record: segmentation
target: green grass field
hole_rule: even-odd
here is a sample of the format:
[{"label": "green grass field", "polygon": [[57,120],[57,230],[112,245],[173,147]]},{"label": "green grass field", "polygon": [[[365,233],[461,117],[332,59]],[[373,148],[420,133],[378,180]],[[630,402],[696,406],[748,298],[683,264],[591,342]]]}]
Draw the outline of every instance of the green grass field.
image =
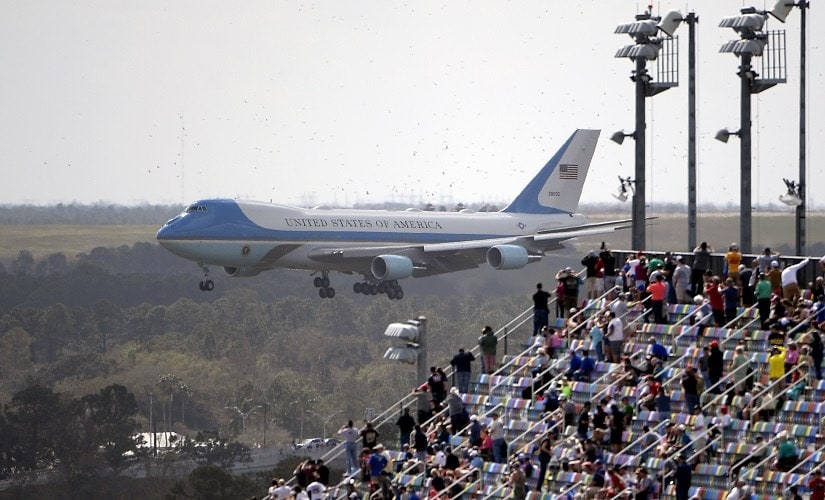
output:
[{"label": "green grass field", "polygon": [[131,245],[137,242],[154,242],[158,226],[143,225],[0,225],[0,262],[6,263],[16,258],[20,250],[26,249],[31,251],[37,260],[53,253],[62,252],[72,261],[77,253],[87,252],[96,247],[118,247],[124,245]]},{"label": "green grass field", "polygon": [[[37,260],[55,252],[63,252],[71,261],[78,253],[87,252],[96,247],[115,247],[142,242],[155,242],[156,225],[0,225],[0,262],[7,263],[15,258],[20,250],[29,249]],[[755,213],[753,220],[753,233],[754,251],[765,247],[778,248],[784,245],[794,248],[794,221],[790,210],[787,214],[773,212]],[[687,215],[683,214],[669,214],[648,214],[660,217],[650,223],[647,229],[648,250],[660,250],[687,251]],[[707,241],[718,251],[724,251],[730,243],[739,240],[739,214],[727,213],[699,214],[697,229],[698,242]],[[819,256],[825,252],[825,212],[816,212],[808,215],[807,243],[810,255]],[[605,240],[612,248],[629,249],[631,237],[629,229],[604,236],[596,236],[575,240],[572,246],[581,251],[598,247],[600,241]],[[592,222],[630,217],[629,213],[587,213]]]}]

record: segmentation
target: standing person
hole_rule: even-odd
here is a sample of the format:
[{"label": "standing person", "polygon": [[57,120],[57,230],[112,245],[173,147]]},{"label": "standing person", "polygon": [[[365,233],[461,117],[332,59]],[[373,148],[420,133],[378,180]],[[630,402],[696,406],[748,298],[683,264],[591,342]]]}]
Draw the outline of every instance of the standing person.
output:
[{"label": "standing person", "polygon": [[733,279],[735,284],[739,284],[739,269],[742,259],[742,254],[741,254],[737,243],[731,243],[731,244],[725,258],[727,270],[727,277]]},{"label": "standing person", "polygon": [[499,463],[505,463],[506,457],[506,445],[504,437],[504,427],[497,413],[492,413],[491,418],[492,420],[488,428],[488,432],[492,440],[494,462]]},{"label": "standing person", "polygon": [[348,475],[355,474],[359,469],[357,457],[357,440],[359,436],[358,430],[354,428],[352,420],[349,420],[346,425],[339,430],[338,434],[342,436],[345,444],[345,452],[347,472]]},{"label": "standing person", "polygon": [[713,250],[708,244],[707,242],[703,242],[693,250],[694,258],[691,276],[691,284],[692,288],[691,294],[694,295],[701,293],[703,284],[703,277],[705,272],[711,268],[711,254]]},{"label": "standing person", "polygon": [[684,455],[680,453],[677,457],[677,466],[675,471],[676,495],[676,500],[688,500],[689,496],[689,491],[692,481],[692,468],[686,461]]},{"label": "standing person", "polygon": [[566,268],[558,272],[555,277],[563,283],[564,287],[564,309],[567,315],[567,311],[578,306],[579,287],[582,282],[570,266]]},{"label": "standing person", "polygon": [[[611,250],[602,241],[601,249],[599,257],[602,262],[603,270],[604,290],[607,291],[615,286],[616,278],[616,259]],[[615,296],[615,293],[611,293],[608,297],[612,300]],[[617,292],[622,293],[621,289]]]},{"label": "standing person", "polygon": [[615,312],[611,311],[608,314],[609,320],[607,328],[607,336],[609,348],[609,361],[618,363],[621,359],[624,337],[624,326],[621,320],[616,316]]},{"label": "standing person", "polygon": [[415,426],[415,421],[409,412],[409,408],[404,408],[404,410],[397,420],[396,425],[399,429],[400,439],[400,449],[403,449],[405,444],[410,444],[410,436]]},{"label": "standing person", "polygon": [[668,288],[663,274],[657,274],[654,282],[647,286],[647,290],[651,298],[651,306],[653,313],[654,323],[659,324],[663,324],[667,323],[664,312],[664,306]]},{"label": "standing person", "polygon": [[536,491],[541,492],[544,486],[546,472],[553,453],[553,441],[550,433],[548,432],[542,439],[539,445],[539,472],[536,485]]},{"label": "standing person", "polygon": [[805,266],[810,260],[806,258],[798,263],[793,265],[788,266],[782,270],[780,275],[783,297],[783,298],[794,301],[800,297],[800,289],[797,280],[797,272]]},{"label": "standing person", "polygon": [[739,304],[739,293],[738,289],[735,285],[733,278],[729,277],[725,280],[725,285],[721,290],[721,294],[723,299],[724,307],[725,324],[733,322],[736,317]]},{"label": "standing person", "polygon": [[479,344],[482,363],[482,369],[484,373],[489,374],[495,373],[496,365],[496,359],[497,339],[493,332],[492,328],[488,325],[483,328],[482,332],[482,336],[479,340]]},{"label": "standing person", "polygon": [[692,299],[692,297],[689,293],[691,285],[691,269],[685,262],[684,256],[680,256],[676,257],[676,267],[674,271],[672,280],[675,291],[677,303],[683,304],[690,303]]},{"label": "standing person", "polygon": [[708,299],[711,308],[714,321],[717,327],[722,327],[725,323],[725,312],[724,303],[720,289],[721,285],[720,279],[716,276],[713,276],[710,282],[705,286],[704,291]]},{"label": "standing person", "polygon": [[372,422],[366,422],[365,427],[360,433],[360,436],[362,440],[363,449],[373,449],[377,445],[377,441],[379,434],[377,430],[373,428]]},{"label": "standing person", "polygon": [[587,299],[596,299],[598,296],[597,287],[599,258],[596,254],[595,250],[590,250],[588,254],[582,259],[581,264],[585,266],[586,269],[585,274],[585,291]]},{"label": "standing person", "polygon": [[469,383],[471,376],[471,363],[475,360],[475,356],[471,352],[467,352],[462,348],[460,348],[457,354],[451,359],[450,364],[455,369],[458,390],[463,394],[467,394],[469,391]]},{"label": "standing person", "polygon": [[765,274],[769,269],[773,260],[777,257],[779,257],[779,253],[773,253],[770,248],[765,248],[762,255],[760,255],[757,259],[760,274]]},{"label": "standing person", "polygon": [[755,289],[755,294],[760,321],[760,328],[764,330],[768,328],[769,318],[770,320],[772,290],[770,282],[766,274],[761,274]]},{"label": "standing person", "polygon": [[[755,270],[754,268],[748,268],[740,263],[740,271],[739,276],[742,289],[742,302],[744,307],[750,307],[755,304],[755,299],[754,292],[756,283]],[[756,267],[756,260],[754,260],[753,266]]]},{"label": "standing person", "polygon": [[822,340],[820,333],[817,329],[810,330],[811,340],[809,344],[811,357],[812,357],[815,376],[817,380],[822,380],[822,364],[825,353],[825,345]]},{"label": "standing person", "polygon": [[595,352],[597,361],[601,362],[605,360],[604,333],[604,328],[606,324],[601,314],[599,314],[597,318],[590,320],[592,325],[589,331],[591,342],[591,349]]},{"label": "standing person", "polygon": [[[710,351],[708,358],[708,372],[709,380],[712,386],[718,382],[722,377],[724,369],[724,365],[723,354],[719,347],[719,343],[715,340],[711,342]],[[711,392],[717,394],[721,393],[721,389],[717,384]]]},{"label": "standing person", "polygon": [[543,290],[542,283],[536,283],[536,291],[532,297],[534,304],[533,331],[533,336],[536,336],[542,327],[548,326],[549,316],[549,311],[548,302],[550,297],[549,293]]},{"label": "standing person", "polygon": [[432,399],[438,404],[442,403],[446,397],[447,391],[446,377],[433,365],[430,369],[430,376],[427,381],[427,386],[432,395]]}]

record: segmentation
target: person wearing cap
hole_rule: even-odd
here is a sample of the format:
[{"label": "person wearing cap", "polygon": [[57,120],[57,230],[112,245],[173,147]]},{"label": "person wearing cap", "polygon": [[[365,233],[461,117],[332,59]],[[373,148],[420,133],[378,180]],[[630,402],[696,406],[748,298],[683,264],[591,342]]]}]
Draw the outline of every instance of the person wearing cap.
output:
[{"label": "person wearing cap", "polygon": [[780,346],[773,346],[768,359],[768,372],[770,383],[776,382],[775,391],[781,391],[784,387],[785,365],[785,349]]},{"label": "person wearing cap", "polygon": [[800,296],[800,289],[797,280],[797,272],[806,266],[810,259],[807,258],[797,263],[786,267],[781,271],[780,276],[782,291],[782,297],[795,302]]},{"label": "person wearing cap", "polygon": [[559,272],[555,276],[557,280],[561,281],[564,287],[564,310],[568,312],[568,314],[565,319],[569,319],[569,311],[571,308],[575,308],[578,304],[579,289],[582,281],[573,270],[571,267],[567,267]]}]

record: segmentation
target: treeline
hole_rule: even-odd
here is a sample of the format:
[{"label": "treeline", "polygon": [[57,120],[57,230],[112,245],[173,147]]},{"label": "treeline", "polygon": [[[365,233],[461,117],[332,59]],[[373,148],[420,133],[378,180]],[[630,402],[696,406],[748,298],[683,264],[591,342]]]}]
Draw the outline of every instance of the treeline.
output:
[{"label": "treeline", "polygon": [[183,210],[183,205],[148,205],[128,206],[112,204],[61,204],[45,206],[33,205],[0,205],[0,224],[29,225],[49,224],[88,225],[157,225],[171,218]]},{"label": "treeline", "polygon": [[[203,294],[193,287],[189,277],[160,279],[157,275],[138,274],[114,275],[92,265],[83,265],[61,276],[47,278],[2,276],[2,299],[9,302],[26,282],[38,292],[25,297],[25,304],[7,305],[0,310],[0,401],[10,401],[15,393],[35,385],[79,398],[113,384],[124,385],[137,399],[136,421],[147,430],[151,413],[158,431],[172,430],[188,434],[203,430],[218,431],[249,443],[270,442],[286,443],[301,436],[322,435],[324,417],[340,411],[340,417],[327,424],[328,435],[347,419],[362,420],[367,408],[385,408],[414,385],[414,368],[385,362],[381,357],[390,343],[382,334],[387,324],[425,314],[430,320],[430,363],[445,365],[460,346],[473,347],[483,324],[501,325],[526,307],[525,301],[463,295],[410,297],[400,301],[344,295],[328,301],[286,293],[264,299],[252,288],[227,288],[216,294]],[[196,296],[198,301],[185,297],[184,287]]]}]

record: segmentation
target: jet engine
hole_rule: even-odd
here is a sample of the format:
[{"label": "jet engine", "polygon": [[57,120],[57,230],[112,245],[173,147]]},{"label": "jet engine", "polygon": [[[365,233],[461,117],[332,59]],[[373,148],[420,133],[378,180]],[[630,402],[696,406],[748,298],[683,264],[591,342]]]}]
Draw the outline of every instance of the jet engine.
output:
[{"label": "jet engine", "polygon": [[499,270],[518,269],[523,267],[527,264],[529,260],[527,251],[524,247],[516,245],[497,245],[488,249],[486,256],[487,263],[493,268]]},{"label": "jet engine", "polygon": [[388,280],[396,280],[406,278],[412,275],[413,269],[413,262],[408,257],[388,254],[389,255],[378,255],[372,259],[370,268],[372,276],[377,280],[381,281]]},{"label": "jet engine", "polygon": [[223,269],[226,274],[231,277],[250,277],[258,275],[262,271],[255,269],[236,267],[224,267]]}]

